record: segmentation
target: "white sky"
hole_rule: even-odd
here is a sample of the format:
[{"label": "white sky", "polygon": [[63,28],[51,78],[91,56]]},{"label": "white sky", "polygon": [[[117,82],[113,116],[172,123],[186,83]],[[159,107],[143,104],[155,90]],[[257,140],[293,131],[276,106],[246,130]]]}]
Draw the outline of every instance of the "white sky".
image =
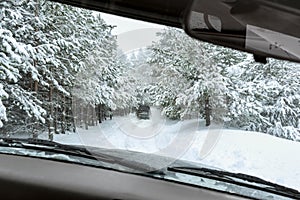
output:
[{"label": "white sky", "polygon": [[165,26],[160,25],[127,18],[117,16],[104,13],[101,13],[101,16],[107,24],[112,25],[116,25],[112,32],[115,35],[117,35],[118,46],[123,52],[128,53],[150,45],[155,41],[157,41],[158,37],[157,38],[156,33],[161,31]]},{"label": "white sky", "polygon": [[138,29],[149,28],[163,28],[164,26],[152,23],[144,22],[145,21],[136,20],[118,16],[108,14],[104,13],[101,13],[101,17],[105,20],[106,23],[112,25],[116,25],[117,27],[113,29],[113,34],[117,34],[116,35],[126,32]]}]

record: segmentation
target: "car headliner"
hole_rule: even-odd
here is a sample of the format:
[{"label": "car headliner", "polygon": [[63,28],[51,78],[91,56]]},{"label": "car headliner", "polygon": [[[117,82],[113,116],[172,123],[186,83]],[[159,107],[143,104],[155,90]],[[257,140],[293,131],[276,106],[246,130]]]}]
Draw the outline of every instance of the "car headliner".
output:
[{"label": "car headliner", "polygon": [[[253,7],[270,2],[267,6],[268,13],[263,13],[263,15],[272,16],[267,19],[263,16],[264,20],[260,20],[262,17],[256,12],[248,15],[248,5],[252,5],[246,0],[241,1],[242,5],[238,4],[235,9],[245,14],[240,16],[246,21],[243,23],[236,21],[239,16],[234,16],[230,14],[232,10],[222,14],[222,20],[226,22],[226,28],[223,27],[226,34],[205,34],[192,34],[192,31],[188,29],[187,17],[193,3],[193,0],[51,0],[54,1],[64,3],[83,8],[86,8],[102,12],[145,21],[184,29],[187,33],[189,35],[197,39],[219,45],[248,52],[253,54],[256,61],[261,62],[265,64],[267,62],[266,58],[270,57],[298,62],[300,62],[300,59],[288,56],[284,54],[280,55],[258,50],[257,49],[245,48],[246,38],[246,25],[251,24],[263,28],[298,37],[300,27],[297,22],[299,21],[299,4],[291,2],[293,0],[285,1],[252,1],[256,3]],[[199,9],[209,9],[202,7],[203,3],[207,1],[209,6],[210,11],[216,10],[219,13],[220,2],[224,2],[219,0],[214,1],[203,0],[199,0],[197,5]],[[285,27],[281,25],[285,23]]]},{"label": "car headliner", "polygon": [[54,1],[64,3],[72,5],[79,7],[86,8],[98,11],[117,15],[131,18],[155,23],[170,26],[181,28],[183,27],[183,16],[186,9],[190,3],[190,0],[127,0],[51,0]]}]

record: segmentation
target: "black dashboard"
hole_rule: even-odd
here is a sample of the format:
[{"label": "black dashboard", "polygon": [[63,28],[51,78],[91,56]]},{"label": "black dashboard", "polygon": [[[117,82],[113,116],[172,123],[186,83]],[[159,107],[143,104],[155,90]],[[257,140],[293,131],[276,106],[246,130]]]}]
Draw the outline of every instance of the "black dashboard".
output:
[{"label": "black dashboard", "polygon": [[156,199],[163,200],[189,199],[222,200],[241,200],[246,198],[234,196],[224,193],[209,190],[180,184],[132,174],[74,164],[36,158],[11,155],[0,154],[0,171],[1,199],[99,199],[122,200],[152,200]]}]

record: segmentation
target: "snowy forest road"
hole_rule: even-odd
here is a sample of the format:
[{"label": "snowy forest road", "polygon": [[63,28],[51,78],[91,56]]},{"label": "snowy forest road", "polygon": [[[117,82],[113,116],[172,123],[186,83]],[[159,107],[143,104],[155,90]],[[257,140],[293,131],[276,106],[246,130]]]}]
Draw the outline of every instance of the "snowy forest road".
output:
[{"label": "snowy forest road", "polygon": [[148,153],[153,153],[170,157],[177,159],[183,156],[188,151],[195,141],[198,135],[197,132],[208,128],[202,126],[200,119],[187,120],[183,121],[177,120],[170,120],[161,115],[161,111],[155,107],[151,107],[151,114],[149,120],[142,120],[137,118],[135,114],[132,113],[126,116],[116,116],[111,120],[104,121],[104,122],[97,126],[89,127],[89,131],[78,127],[76,134],[66,135],[55,135],[55,141],[71,144],[77,144],[86,146],[114,149],[120,149],[136,151]]},{"label": "snowy forest road", "polygon": [[[61,143],[82,145],[94,147],[100,147],[110,149],[121,149],[163,155],[177,159],[186,160],[214,166],[230,171],[237,172],[246,172],[251,175],[255,175],[270,181],[280,183],[295,188],[300,188],[300,174],[298,173],[300,166],[300,157],[290,156],[290,152],[298,152],[300,151],[298,142],[288,140],[261,133],[246,131],[207,127],[203,126],[203,122],[196,119],[177,121],[170,120],[157,116],[158,111],[152,109],[152,115],[150,120],[138,120],[134,114],[120,117],[114,117],[113,120],[108,120],[97,126],[91,127],[87,130],[79,128],[75,134],[66,134],[54,135],[54,140]],[[147,130],[139,136],[137,130]],[[156,119],[159,126],[152,125]],[[130,134],[131,129],[136,131]],[[169,163],[161,163],[166,166]],[[202,150],[206,150],[204,155]],[[154,127],[153,132],[150,131]]]},{"label": "snowy forest road", "polygon": [[[195,132],[198,130],[199,124],[198,120],[189,121],[188,123],[183,121],[171,121],[162,116],[159,109],[152,107],[151,110],[151,115],[149,120],[141,120],[136,117],[134,113],[127,116],[118,116],[101,124],[97,127],[93,127],[93,131],[86,132],[81,130],[78,131],[80,137],[83,144],[87,146],[92,146],[110,148],[131,150],[170,156],[178,158],[182,154],[191,146],[195,136]],[[90,134],[93,134],[93,140],[90,140]],[[89,134],[88,138],[86,134]]]},{"label": "snowy forest road", "polygon": [[[199,119],[183,120],[170,120],[161,115],[161,111],[157,108],[151,106],[151,114],[149,120],[144,120],[138,119],[134,113],[124,116],[116,116],[111,120],[104,121],[104,122],[97,126],[91,127],[87,130],[78,127],[76,134],[55,136],[55,141],[71,144],[77,144],[86,146],[114,149],[120,149],[136,151],[148,153],[154,153],[160,155],[171,157],[177,159],[182,157],[192,146],[196,147],[200,157],[204,158],[208,154],[210,153],[218,141],[221,135],[221,131],[220,127],[208,128],[204,126],[204,121]],[[200,132],[203,141],[197,145],[193,145],[199,136]]]},{"label": "snowy forest road", "polygon": [[164,125],[166,121],[165,117],[161,115],[161,111],[155,107],[151,107],[150,112],[150,119],[148,120],[141,120],[137,118],[132,115],[127,118],[123,117],[117,117],[116,119],[116,123],[117,123],[119,127],[118,128],[125,134],[129,136],[138,138],[143,139],[149,138],[153,137],[160,132]]},{"label": "snowy forest road", "polygon": [[160,162],[156,169],[164,168],[176,160],[182,158],[190,149],[197,138],[197,131],[199,131],[199,119],[185,121],[173,120],[169,120],[162,116],[159,109],[152,107],[151,110],[151,115],[149,120],[141,120],[137,118],[135,114],[132,113],[126,116],[116,116],[111,120],[107,120],[97,126],[91,127],[87,130],[78,127],[76,134],[64,135],[55,135],[54,141],[70,144],[84,145],[87,149],[96,147],[108,149],[120,149],[141,152],[170,157],[164,162]]}]

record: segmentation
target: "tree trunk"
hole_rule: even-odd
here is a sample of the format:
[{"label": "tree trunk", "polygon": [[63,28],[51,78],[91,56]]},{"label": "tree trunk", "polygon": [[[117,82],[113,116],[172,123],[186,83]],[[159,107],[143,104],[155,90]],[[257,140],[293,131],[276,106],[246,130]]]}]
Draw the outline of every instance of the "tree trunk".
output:
[{"label": "tree trunk", "polygon": [[83,128],[81,127],[83,127],[84,114],[83,111],[84,113],[83,105],[80,101],[79,106],[79,127]]},{"label": "tree trunk", "polygon": [[[33,138],[38,138],[38,120],[36,119],[34,119],[33,132]],[[34,81],[34,90],[36,97],[38,93],[38,81]],[[34,65],[36,65],[36,63],[34,60]]]},{"label": "tree trunk", "polygon": [[101,104],[99,104],[98,107],[98,117],[99,123],[102,123],[102,117],[101,108]]},{"label": "tree trunk", "polygon": [[209,97],[210,96],[206,97],[205,102],[205,114],[206,126],[209,126],[211,124],[210,115],[211,110],[209,102]]},{"label": "tree trunk", "polygon": [[53,133],[54,129],[53,122],[54,122],[53,115],[53,88],[52,84],[50,84],[49,89],[49,109],[48,126],[48,137],[50,141],[53,141]]},{"label": "tree trunk", "polygon": [[73,121],[71,123],[73,126],[73,130],[74,134],[76,131],[76,127],[78,115],[77,107],[77,103],[76,99],[75,99],[71,97],[69,100],[70,100],[70,105],[71,109],[69,110],[70,114],[68,114],[72,117],[70,117],[71,119],[69,120]]},{"label": "tree trunk", "polygon": [[[38,138],[38,127],[39,129],[38,125],[39,123],[37,119],[34,119],[33,132],[33,138]],[[35,17],[39,17],[39,2],[40,4],[39,0],[36,1],[35,10]],[[38,93],[38,83],[35,79],[34,84],[34,90],[36,97]],[[34,68],[38,68],[35,66],[37,65],[37,61],[35,60],[33,60],[33,61]],[[35,27],[35,31],[37,32],[37,30]]]},{"label": "tree trunk", "polygon": [[89,109],[89,105],[86,106],[86,111],[84,117],[84,119],[85,129],[88,130],[88,119]]},{"label": "tree trunk", "polygon": [[59,112],[57,108],[53,108],[54,112],[53,110],[54,114],[54,131],[57,135],[58,133],[58,118],[57,120],[59,113],[57,112]]},{"label": "tree trunk", "polygon": [[[57,134],[59,133],[58,127],[59,119],[59,113],[60,115],[59,109],[57,106],[56,108],[53,104],[53,118],[54,122],[53,120],[54,133]],[[54,90],[52,96],[52,102],[55,94],[56,94],[56,99],[59,94],[57,96],[57,93],[54,93]]]},{"label": "tree trunk", "polygon": [[66,130],[66,119],[65,121],[66,117],[66,108],[65,101],[65,97],[63,94],[62,99],[62,105],[63,109],[62,110],[61,125],[61,133],[64,134],[65,134]]},{"label": "tree trunk", "polygon": [[92,126],[95,126],[95,110],[93,106],[91,104],[91,116],[92,114],[91,118],[92,122]]},{"label": "tree trunk", "polygon": [[98,105],[95,105],[94,109],[95,115],[95,123],[97,127],[99,118],[98,115],[99,117],[98,110]]}]

